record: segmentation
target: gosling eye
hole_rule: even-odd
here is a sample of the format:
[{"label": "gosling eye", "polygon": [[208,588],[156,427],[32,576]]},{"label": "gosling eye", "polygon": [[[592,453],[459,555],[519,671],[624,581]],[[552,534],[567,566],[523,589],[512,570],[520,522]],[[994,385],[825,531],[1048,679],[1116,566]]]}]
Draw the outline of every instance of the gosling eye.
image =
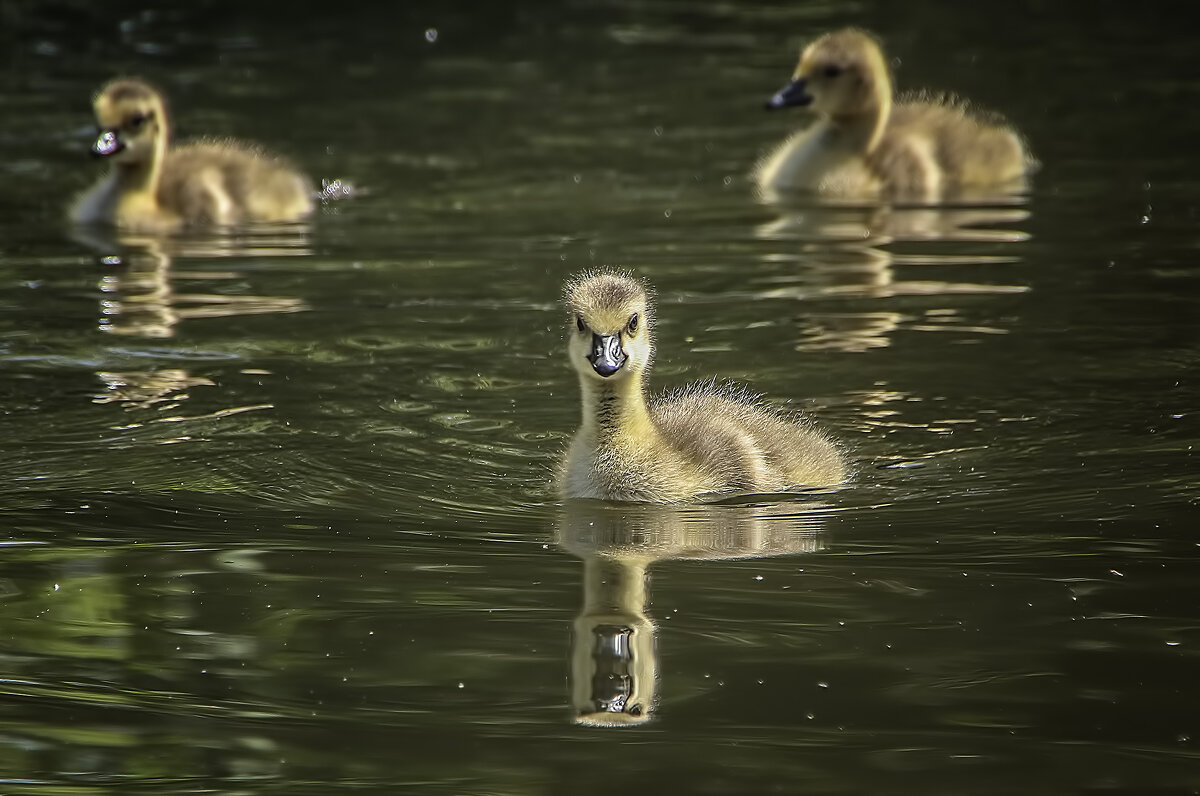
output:
[{"label": "gosling eye", "polygon": [[838,77],[843,72],[842,67],[831,64],[823,68],[822,72],[825,77],[830,79]]},{"label": "gosling eye", "polygon": [[639,313],[635,313],[630,316],[626,326],[628,334],[632,336],[637,333],[639,326]]},{"label": "gosling eye", "polygon": [[148,114],[136,113],[127,120],[125,127],[131,131],[136,131],[140,129],[150,117]]},{"label": "gosling eye", "polygon": [[627,713],[634,717],[640,717],[643,713],[643,709],[642,704],[638,703],[628,708]]},{"label": "gosling eye", "polygon": [[579,332],[583,332],[586,330],[586,326],[584,320],[581,315],[576,315],[576,322],[577,328]]}]

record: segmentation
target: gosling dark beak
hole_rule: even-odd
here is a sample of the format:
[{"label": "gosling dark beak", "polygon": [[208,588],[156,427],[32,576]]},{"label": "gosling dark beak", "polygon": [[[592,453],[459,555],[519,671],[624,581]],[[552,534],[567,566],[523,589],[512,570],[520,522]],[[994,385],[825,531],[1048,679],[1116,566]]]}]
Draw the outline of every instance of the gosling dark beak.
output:
[{"label": "gosling dark beak", "polygon": [[115,131],[111,130],[103,130],[94,143],[91,149],[92,154],[97,157],[106,157],[120,152],[125,149],[125,145],[120,139]]},{"label": "gosling dark beak", "polygon": [[621,369],[627,358],[621,347],[620,333],[608,336],[593,334],[591,349],[587,357],[593,368],[600,375],[607,378]]},{"label": "gosling dark beak", "polygon": [[814,98],[806,91],[806,80],[802,78],[793,81],[778,92],[766,103],[765,108],[769,110],[774,110],[789,107],[800,107],[809,105]]}]

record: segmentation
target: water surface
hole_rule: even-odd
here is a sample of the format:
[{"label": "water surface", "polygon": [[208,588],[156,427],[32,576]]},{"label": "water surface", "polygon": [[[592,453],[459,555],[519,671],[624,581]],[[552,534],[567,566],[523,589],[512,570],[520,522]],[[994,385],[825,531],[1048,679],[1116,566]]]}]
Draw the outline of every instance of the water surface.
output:
[{"label": "water surface", "polygon": [[[934,3],[618,3],[526,4],[469,12],[427,3],[372,10],[299,3],[288,17],[219,2],[138,10],[131,3],[6,6],[0,270],[0,519],[5,556],[0,571],[0,792],[558,794],[629,788],[686,793],[1084,793],[1200,790],[1195,679],[1200,598],[1196,527],[1197,286],[1194,82],[1177,70],[1198,38],[1169,19],[1020,6],[1011,30],[980,11]],[[667,509],[561,506],[549,478],[579,413],[573,376],[563,360],[558,292],[568,275],[599,264],[634,267],[658,288],[657,386],[728,377],[808,414],[849,446],[857,476],[840,490]],[[902,86],[955,90],[1011,117],[1044,163],[1027,197],[973,207],[886,209],[759,202],[746,176],[757,157],[803,119],[758,110],[789,74],[800,42],[842,23],[873,28],[890,44]],[[318,179],[346,178],[360,190],[302,227],[158,241],[80,233],[61,222],[64,203],[90,182],[88,97],[101,81],[117,73],[148,75],[171,95],[179,132],[244,135],[286,153]],[[604,600],[644,632],[645,721],[623,728],[579,725],[578,695],[591,671],[579,624]]]}]

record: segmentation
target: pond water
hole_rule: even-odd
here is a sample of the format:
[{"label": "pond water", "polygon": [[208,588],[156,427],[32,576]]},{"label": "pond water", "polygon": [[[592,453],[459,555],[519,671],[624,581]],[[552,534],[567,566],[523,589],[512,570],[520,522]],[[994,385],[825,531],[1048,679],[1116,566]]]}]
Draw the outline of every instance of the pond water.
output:
[{"label": "pond water", "polygon": [[[1178,67],[1193,60],[1200,34],[1154,8],[1086,14],[1030,1],[989,13],[966,4],[593,2],[371,7],[300,2],[281,20],[271,4],[6,3],[0,217],[0,793],[556,794],[624,789],[679,793],[1200,793],[1200,536],[1197,532],[1200,332],[1196,79]],[[579,414],[574,377],[563,359],[561,285],[572,273],[597,264],[629,266],[656,285],[659,303],[657,386],[711,377],[737,380],[810,415],[851,449],[856,477],[842,489],[669,508],[561,504],[549,480]],[[758,156],[804,119],[760,108],[790,74],[800,43],[845,23],[875,29],[889,45],[901,87],[953,90],[1009,115],[1044,163],[1027,196],[978,207],[895,209],[762,203],[746,176]],[[144,74],[168,91],[180,134],[243,135],[286,153],[316,178],[353,183],[355,196],[326,204],[310,226],[163,240],[109,237],[67,228],[62,207],[98,175],[88,157],[90,93],[115,74]],[[597,695],[643,700],[642,720],[618,729],[574,721]],[[637,652],[625,671],[603,641]]]}]

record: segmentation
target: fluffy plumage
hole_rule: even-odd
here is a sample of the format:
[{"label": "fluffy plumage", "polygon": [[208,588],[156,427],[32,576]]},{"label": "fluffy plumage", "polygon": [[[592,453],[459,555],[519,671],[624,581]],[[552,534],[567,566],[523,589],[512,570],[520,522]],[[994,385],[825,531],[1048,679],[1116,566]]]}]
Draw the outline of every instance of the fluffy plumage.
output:
[{"label": "fluffy plumage", "polygon": [[883,198],[932,203],[988,189],[1010,191],[1022,188],[1027,174],[1037,165],[1018,134],[997,115],[970,111],[964,102],[952,98],[915,94],[893,99],[892,80],[879,44],[873,36],[858,29],[843,29],[822,36],[804,48],[792,82],[769,100],[767,108],[810,107],[818,117],[814,123],[785,141],[757,165],[755,177],[764,193],[800,189],[843,198]]},{"label": "fluffy plumage", "polygon": [[567,284],[564,301],[571,314],[568,329],[568,355],[579,377],[582,396],[582,422],[563,460],[559,483],[564,496],[628,501],[673,502],[721,491],[769,492],[800,486],[825,486],[841,482],[847,473],[843,456],[833,441],[798,417],[772,408],[741,388],[711,382],[694,384],[646,402],[644,380],[653,356],[653,306],[647,285],[626,272],[586,272]]},{"label": "fluffy plumage", "polygon": [[83,224],[111,224],[127,230],[143,232],[170,232],[185,227],[298,220],[313,210],[313,191],[307,179],[281,158],[268,154],[253,145],[232,140],[204,139],[177,147],[169,147],[169,120],[166,102],[158,91],[139,79],[118,79],[107,84],[96,97],[93,108],[101,131],[92,152],[113,162],[110,172],[76,200],[70,210],[71,221]]}]

